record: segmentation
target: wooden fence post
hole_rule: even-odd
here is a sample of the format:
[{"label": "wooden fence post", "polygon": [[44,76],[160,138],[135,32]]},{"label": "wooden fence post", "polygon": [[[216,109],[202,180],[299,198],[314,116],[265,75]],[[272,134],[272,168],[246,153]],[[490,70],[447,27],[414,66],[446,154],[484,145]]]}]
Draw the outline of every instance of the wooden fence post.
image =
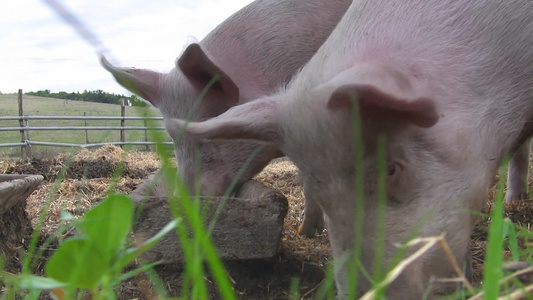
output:
[{"label": "wooden fence post", "polygon": [[[30,140],[30,132],[28,129],[26,132],[26,141],[28,141],[28,142],[26,145],[27,146],[26,149],[27,155],[29,156],[33,155],[31,153],[31,142],[30,144],[29,142]],[[29,120],[27,119],[25,119],[25,127],[29,127]],[[26,116],[28,116],[27,114]],[[29,145],[27,144],[29,143]]]},{"label": "wooden fence post", "polygon": [[[25,137],[24,122],[23,115],[24,117],[23,110],[23,106],[22,89],[18,89],[18,99],[19,117],[20,117],[19,121],[19,125],[21,128],[20,132],[21,138],[21,142],[25,144]],[[26,152],[26,145],[22,145],[21,148],[21,156],[25,156]]]},{"label": "wooden fence post", "polygon": [[[122,129],[120,131],[120,140],[123,144],[125,141],[125,132],[123,128],[125,123],[125,105],[123,97],[121,100],[121,117],[122,117],[121,121],[121,125]],[[122,149],[124,148],[124,144],[119,145]]]},{"label": "wooden fence post", "polygon": [[[89,138],[88,131],[89,130],[85,129],[86,140],[86,144],[89,144]],[[86,129],[87,127],[87,120],[88,119],[84,118],[84,122]],[[84,117],[86,117],[86,112],[84,112]]]},{"label": "wooden fence post", "polygon": [[[145,118],[143,121],[145,129],[144,131],[145,139],[146,144],[148,141],[148,136],[146,126],[147,128],[148,123],[146,117],[147,117],[147,112],[145,111],[143,115]],[[145,145],[145,150],[148,151],[150,151],[150,148],[148,144]]]}]

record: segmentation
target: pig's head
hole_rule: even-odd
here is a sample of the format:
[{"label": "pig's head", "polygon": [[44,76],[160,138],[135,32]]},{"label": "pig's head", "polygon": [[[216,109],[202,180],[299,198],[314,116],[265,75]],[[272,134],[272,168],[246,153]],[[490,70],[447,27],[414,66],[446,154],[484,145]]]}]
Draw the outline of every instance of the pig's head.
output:
[{"label": "pig's head", "polygon": [[[165,120],[176,118],[202,121],[218,116],[233,106],[239,104],[239,89],[230,77],[213,62],[207,56],[198,44],[190,44],[176,63],[176,67],[166,74],[143,69],[127,68],[119,68],[112,66],[103,56],[101,60],[102,66],[113,75],[122,86],[145,99],[160,110]],[[198,187],[200,195],[209,195],[218,196],[224,194],[250,155],[260,146],[265,147],[247,167],[237,183],[241,183],[250,179],[262,169],[271,159],[281,155],[279,151],[271,145],[264,145],[251,141],[239,141],[205,142],[186,136],[181,137],[179,131],[172,128],[167,127],[169,133],[177,144],[175,152],[178,163],[178,169],[190,191],[194,194]]]},{"label": "pig's head", "polygon": [[[353,246],[356,199],[355,168],[354,155],[361,154],[364,160],[364,207],[362,261],[367,270],[373,270],[375,247],[378,180],[376,147],[379,135],[386,138],[387,166],[385,216],[385,258],[390,259],[401,243],[414,231],[415,236],[436,236],[444,233],[459,261],[463,260],[467,252],[472,219],[469,209],[479,209],[486,193],[487,182],[466,159],[473,156],[466,153],[457,153],[460,146],[450,144],[454,133],[442,132],[446,122],[439,119],[436,102],[428,86],[400,69],[385,65],[367,64],[350,68],[320,85],[313,85],[300,74],[284,92],[231,108],[221,116],[203,122],[189,123],[186,129],[188,135],[200,139],[253,139],[275,143],[300,169],[306,194],[319,204],[325,212],[334,256],[339,258]],[[435,250],[411,265],[409,276],[401,276],[390,288],[391,292],[407,293],[405,299],[415,299],[421,294],[424,284],[432,276],[448,276],[451,268],[444,255]],[[364,152],[355,154],[352,127],[353,121],[352,110],[357,104],[360,114]],[[341,294],[347,290],[345,268],[337,267],[337,283]],[[186,126],[183,121],[173,119],[174,127]],[[364,290],[370,287],[367,283],[360,285]]]}]

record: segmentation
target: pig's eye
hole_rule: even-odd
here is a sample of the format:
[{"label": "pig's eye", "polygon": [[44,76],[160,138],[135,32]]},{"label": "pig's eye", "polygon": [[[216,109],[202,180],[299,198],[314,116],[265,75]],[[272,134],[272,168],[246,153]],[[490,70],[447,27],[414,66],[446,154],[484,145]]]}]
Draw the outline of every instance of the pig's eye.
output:
[{"label": "pig's eye", "polygon": [[387,174],[389,176],[394,176],[397,171],[397,165],[395,163],[391,163],[388,165]]}]

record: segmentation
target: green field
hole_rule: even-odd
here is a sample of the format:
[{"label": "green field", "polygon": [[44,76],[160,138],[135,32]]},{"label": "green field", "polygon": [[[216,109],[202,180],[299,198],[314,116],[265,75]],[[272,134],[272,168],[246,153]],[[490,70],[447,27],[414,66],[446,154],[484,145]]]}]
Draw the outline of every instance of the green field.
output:
[{"label": "green field", "polygon": [[[25,115],[38,116],[83,116],[85,112],[87,116],[120,116],[121,105],[78,101],[48,98],[27,95],[23,95],[23,106]],[[85,130],[61,130],[59,131],[30,131],[30,141],[63,143],[86,144]],[[18,116],[18,109],[17,94],[0,94],[0,116]],[[89,130],[89,143],[120,142],[120,130]],[[84,120],[29,120],[29,126],[85,126]],[[157,109],[134,107],[126,107],[126,116],[143,116],[146,112],[147,116],[162,116]],[[21,141],[20,131],[11,131],[9,132],[0,132],[0,143],[16,143]],[[145,141],[145,131],[135,131],[125,130],[126,141]],[[120,120],[87,120],[87,126],[120,126]],[[0,120],[0,127],[19,127],[19,120]],[[56,150],[67,151],[72,148],[59,148],[44,146],[32,146],[32,150]],[[20,153],[20,147],[7,148],[1,147],[0,152],[15,154]],[[140,120],[126,120],[125,126],[144,126],[144,122]],[[136,149],[145,149],[145,146],[126,146],[125,150]],[[148,125],[157,126],[163,126],[161,121],[152,122]],[[170,140],[167,133],[164,135]],[[147,136],[150,140],[150,132]]]}]

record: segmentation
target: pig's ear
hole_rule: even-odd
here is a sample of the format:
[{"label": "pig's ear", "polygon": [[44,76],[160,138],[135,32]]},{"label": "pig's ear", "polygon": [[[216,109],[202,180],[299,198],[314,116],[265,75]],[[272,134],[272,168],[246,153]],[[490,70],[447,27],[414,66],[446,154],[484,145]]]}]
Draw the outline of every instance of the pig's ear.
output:
[{"label": "pig's ear", "polygon": [[161,75],[160,73],[148,70],[131,68],[118,68],[109,63],[109,61],[104,56],[100,56],[100,61],[102,66],[113,75],[118,83],[131,92],[136,94],[148,101],[153,105],[157,107],[160,101],[160,85]]},{"label": "pig's ear", "polygon": [[338,84],[331,95],[327,104],[328,108],[333,110],[344,109],[351,109],[354,103],[359,103],[360,110],[360,114],[365,117],[388,118],[395,118],[404,119],[417,126],[426,128],[431,127],[437,123],[439,117],[433,100],[418,94],[414,91],[408,78],[401,73],[395,70],[383,68],[377,72],[374,70],[365,70],[362,72],[352,72],[351,77],[353,83],[346,83],[347,76],[337,79],[343,84]]},{"label": "pig's ear", "polygon": [[241,105],[235,106],[217,117],[201,122],[186,122],[185,120],[173,119],[166,119],[165,124],[166,128],[175,141],[183,134],[198,140],[207,139],[250,139],[268,142],[276,144],[280,140],[279,131],[278,115],[279,113],[276,101],[268,101],[256,100]]},{"label": "pig's ear", "polygon": [[200,91],[206,87],[215,76],[219,76],[217,80],[206,93],[215,93],[227,108],[238,104],[239,100],[239,91],[237,86],[229,76],[210,60],[201,48],[199,44],[194,43],[189,45],[177,62],[177,65],[192,84]]}]

